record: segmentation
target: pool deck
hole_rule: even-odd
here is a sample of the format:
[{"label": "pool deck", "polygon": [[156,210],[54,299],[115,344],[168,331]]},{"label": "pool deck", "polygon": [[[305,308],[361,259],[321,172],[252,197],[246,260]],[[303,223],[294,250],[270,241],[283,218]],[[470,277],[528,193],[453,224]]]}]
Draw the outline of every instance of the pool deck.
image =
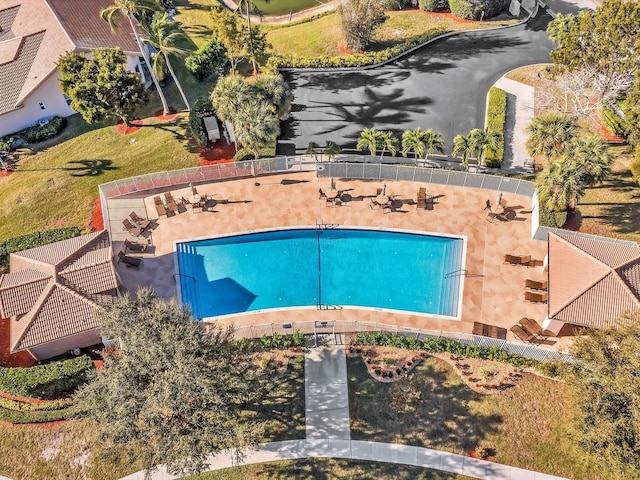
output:
[{"label": "pool deck", "polygon": [[[535,304],[523,301],[525,279],[544,280],[546,276],[541,267],[512,266],[503,262],[504,254],[527,255],[543,261],[547,251],[547,242],[531,240],[531,201],[530,197],[504,193],[509,221],[487,220],[487,212],[483,210],[488,199],[495,205],[496,192],[479,189],[398,181],[386,181],[386,192],[403,201],[402,210],[389,213],[370,208],[370,200],[383,183],[378,181],[335,179],[336,189],[348,191],[352,198],[345,206],[327,207],[325,199],[319,199],[319,189],[329,190],[328,179],[317,178],[314,171],[259,177],[260,186],[254,186],[254,178],[225,181],[197,186],[199,194],[213,195],[217,202],[213,212],[194,213],[190,210],[170,218],[160,218],[152,236],[156,256],[146,256],[140,269],[127,268],[121,262],[117,267],[123,286],[132,292],[142,285],[151,286],[160,297],[170,298],[175,296],[173,242],[232,233],[281,227],[314,226],[318,223],[337,225],[343,227],[353,226],[396,229],[467,236],[466,269],[461,321],[427,316],[348,308],[332,310],[302,309],[271,311],[233,316],[232,323],[237,326],[331,320],[378,322],[416,328],[472,333],[473,321],[509,328],[525,315],[542,323],[546,315],[546,304]],[[419,186],[426,186],[428,194],[435,197],[434,209],[417,211],[415,203]],[[543,345],[562,349],[570,337],[548,339]],[[157,218],[153,202],[155,193],[144,198],[149,218]],[[174,198],[190,197],[187,188],[172,190]],[[114,251],[122,249],[121,242],[114,242]],[[509,331],[507,339],[516,340]]]}]

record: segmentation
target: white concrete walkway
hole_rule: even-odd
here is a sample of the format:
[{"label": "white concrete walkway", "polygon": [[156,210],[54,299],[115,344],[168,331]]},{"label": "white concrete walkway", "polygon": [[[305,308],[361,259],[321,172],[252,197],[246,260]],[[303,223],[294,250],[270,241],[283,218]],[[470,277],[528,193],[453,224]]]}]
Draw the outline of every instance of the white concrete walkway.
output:
[{"label": "white concrete walkway", "polygon": [[501,77],[493,86],[503,89],[507,92],[507,112],[505,122],[505,143],[504,158],[501,169],[512,172],[517,171],[526,171],[531,169],[524,163],[530,159],[525,146],[527,138],[526,127],[532,122],[534,115],[534,88],[504,77]]},{"label": "white concrete walkway", "polygon": [[[464,475],[474,478],[486,480],[568,480],[562,478],[445,452],[423,448],[403,445],[362,441],[331,439],[307,439],[276,442],[259,445],[254,451],[248,453],[243,464],[252,464],[282,460],[288,460],[319,457],[350,459],[401,464],[422,467]],[[223,453],[208,459],[209,471],[218,470],[234,466],[231,453]],[[151,480],[173,480],[180,478],[166,473],[166,467],[162,466],[151,476]],[[144,472],[137,472],[120,480],[144,480]]]},{"label": "white concrete walkway", "polygon": [[[350,440],[350,426],[346,358],[344,345],[328,345],[313,347],[308,345],[305,356],[305,385],[306,435],[307,439],[333,439]],[[309,339],[313,345],[313,337],[309,337]]]}]

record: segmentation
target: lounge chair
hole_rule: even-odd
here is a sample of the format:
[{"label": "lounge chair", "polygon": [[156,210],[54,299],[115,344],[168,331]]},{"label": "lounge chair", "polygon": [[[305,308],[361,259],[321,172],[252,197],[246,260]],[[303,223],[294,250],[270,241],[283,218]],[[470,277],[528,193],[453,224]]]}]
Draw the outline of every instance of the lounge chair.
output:
[{"label": "lounge chair", "polygon": [[525,284],[525,288],[537,290],[547,290],[548,286],[548,281],[544,280],[543,281],[539,281],[531,279],[526,279]]},{"label": "lounge chair", "polygon": [[526,293],[525,291],[525,301],[529,301],[533,303],[545,303],[547,302],[548,296],[546,292],[531,292],[527,291]]},{"label": "lounge chair", "polygon": [[532,259],[528,262],[527,266],[530,267],[539,267],[543,266],[543,260]]},{"label": "lounge chair", "polygon": [[124,227],[130,235],[135,236],[133,237],[138,237],[143,236],[141,237],[147,238],[151,235],[150,231],[142,229],[133,225],[129,219],[125,219],[123,222]]},{"label": "lounge chair", "polygon": [[422,187],[420,187],[417,196],[417,209],[426,210],[427,208],[427,201],[426,188]]},{"label": "lounge chair", "polygon": [[178,207],[171,193],[172,192],[165,192],[164,194],[166,202],[169,212],[173,215],[178,214],[179,212]]},{"label": "lounge chair", "polygon": [[161,199],[159,195],[154,198],[155,207],[159,218],[160,217],[164,216],[168,217],[170,215],[169,214],[166,209],[164,204]]},{"label": "lounge chair", "polygon": [[528,265],[531,259],[531,255],[522,255],[518,256],[507,254],[506,254],[504,258],[504,263],[509,263],[513,265]]},{"label": "lounge chair", "polygon": [[478,322],[474,322],[472,334],[473,332],[473,335],[482,336],[487,336],[488,330],[487,328],[488,326],[482,323]]},{"label": "lounge chair", "polygon": [[146,251],[148,246],[147,244],[142,244],[134,243],[130,242],[128,239],[124,241],[125,247],[125,252],[129,251],[139,253],[145,252]]},{"label": "lounge chair", "polygon": [[526,343],[529,343],[536,338],[534,335],[527,332],[519,325],[515,325],[510,328],[510,330],[517,338]]},{"label": "lounge chair", "polygon": [[118,255],[119,261],[123,263],[128,267],[132,267],[137,268],[141,265],[142,261],[142,259],[134,257],[127,256],[124,252],[119,252]]},{"label": "lounge chair", "polygon": [[494,338],[502,340],[506,340],[506,336],[507,332],[506,328],[496,326],[492,325],[488,325],[488,335],[490,338]]},{"label": "lounge chair", "polygon": [[546,337],[545,333],[543,329],[533,318],[523,317],[519,323],[522,328],[529,333],[531,333],[536,336],[541,337]]},{"label": "lounge chair", "polygon": [[152,223],[150,220],[139,217],[134,211],[129,214],[132,221],[142,229],[147,229]]}]

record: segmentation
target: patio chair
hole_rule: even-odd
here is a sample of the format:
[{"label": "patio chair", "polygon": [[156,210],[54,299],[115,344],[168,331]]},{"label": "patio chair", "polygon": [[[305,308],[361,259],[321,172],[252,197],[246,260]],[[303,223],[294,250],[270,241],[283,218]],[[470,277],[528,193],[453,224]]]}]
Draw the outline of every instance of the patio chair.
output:
[{"label": "patio chair", "polygon": [[528,265],[531,259],[531,255],[521,255],[517,256],[515,255],[506,254],[504,258],[504,263],[509,263],[513,265]]},{"label": "patio chair", "polygon": [[150,220],[142,218],[137,215],[135,211],[132,211],[129,216],[134,223],[139,226],[143,230],[148,228],[152,223]]},{"label": "patio chair", "polygon": [[321,189],[323,188],[319,188],[319,199],[325,198],[326,200],[326,193]]},{"label": "patio chair", "polygon": [[393,203],[390,199],[390,201],[384,205],[382,205],[383,214],[393,212]]},{"label": "patio chair", "polygon": [[544,262],[543,260],[531,259],[530,259],[527,264],[528,267],[539,267],[543,266]]},{"label": "patio chair", "polygon": [[370,207],[373,211],[373,209],[378,209],[380,208],[380,204],[377,202],[375,198],[370,198]]},{"label": "patio chair", "polygon": [[128,267],[132,267],[137,268],[141,265],[142,261],[142,259],[134,257],[127,256],[124,252],[119,252],[118,254],[119,262],[125,263],[124,264]]},{"label": "patio chair", "polygon": [[506,340],[507,331],[506,328],[496,326],[492,325],[489,325],[488,332],[488,337],[502,340]]},{"label": "patio chair", "polygon": [[487,328],[488,326],[482,323],[478,322],[474,322],[473,329],[472,331],[473,335],[482,336],[487,336],[488,330]]},{"label": "patio chair", "polygon": [[160,217],[164,216],[169,217],[169,213],[166,209],[164,204],[161,199],[159,195],[154,197],[154,202],[158,217]]},{"label": "patio chair", "polygon": [[529,343],[536,338],[534,335],[526,332],[520,325],[515,325],[510,328],[511,332],[520,340],[526,343]]},{"label": "patio chair", "polygon": [[526,293],[525,291],[525,301],[528,301],[534,303],[547,303],[548,296],[546,292],[531,292],[527,291]]},{"label": "patio chair", "polygon": [[128,218],[122,221],[125,228],[129,234],[135,237],[141,237],[148,238],[151,234],[151,232],[147,230],[144,230],[132,224]]},{"label": "patio chair", "polygon": [[179,212],[177,205],[171,193],[172,192],[165,192],[164,194],[166,202],[169,212],[173,215],[178,214]]},{"label": "patio chair", "polygon": [[526,279],[525,284],[525,288],[536,290],[547,290],[548,286],[548,281],[544,280],[543,281],[539,281],[531,279]]},{"label": "patio chair", "polygon": [[523,317],[519,323],[522,328],[529,333],[531,333],[536,336],[541,337],[546,337],[545,333],[541,325],[538,324],[533,318]]},{"label": "patio chair", "polygon": [[147,250],[148,244],[144,244],[132,243],[127,238],[124,242],[125,246],[125,253],[128,251],[139,253],[143,253]]}]

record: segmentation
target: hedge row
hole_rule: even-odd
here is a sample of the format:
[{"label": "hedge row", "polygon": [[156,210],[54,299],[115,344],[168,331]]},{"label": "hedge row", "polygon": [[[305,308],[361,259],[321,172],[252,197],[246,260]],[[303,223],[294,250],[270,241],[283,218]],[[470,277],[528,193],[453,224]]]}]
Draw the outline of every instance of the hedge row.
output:
[{"label": "hedge row", "polygon": [[497,347],[487,347],[476,345],[471,345],[444,338],[428,338],[421,340],[411,336],[402,336],[394,333],[380,332],[362,332],[357,335],[354,343],[358,345],[371,345],[388,346],[413,350],[421,350],[434,353],[443,352],[447,352],[468,357],[509,363],[515,366],[527,366],[534,367],[539,366],[541,362],[518,355],[509,353]]},{"label": "hedge row", "polygon": [[17,237],[11,238],[0,243],[0,272],[6,271],[9,265],[9,254],[20,251],[49,244],[55,242],[79,236],[81,232],[78,227],[67,227],[31,233]]},{"label": "hedge row", "polygon": [[13,400],[4,397],[0,397],[0,408],[9,410],[20,411],[50,411],[57,410],[69,407],[72,405],[72,398],[66,398],[35,403],[31,403]]},{"label": "hedge row", "polygon": [[[255,156],[253,152],[246,148],[242,147],[235,153],[234,157],[234,161],[239,161],[254,160]],[[263,147],[259,152],[259,159],[273,158],[275,155],[275,150],[273,146],[269,146],[267,147]]]},{"label": "hedge row", "polygon": [[50,118],[47,124],[41,126],[38,124],[24,129],[17,133],[18,136],[29,143],[34,143],[42,141],[57,135],[63,130],[66,125],[66,119],[55,115],[54,117]]},{"label": "hedge row", "polygon": [[636,149],[635,153],[635,157],[633,161],[631,162],[630,166],[630,170],[633,176],[635,181],[640,184],[640,144]]},{"label": "hedge row", "polygon": [[211,101],[208,97],[198,97],[194,103],[189,113],[189,124],[191,132],[200,147],[206,147],[208,140],[204,125],[203,118],[206,117],[215,115],[215,111],[212,106]]},{"label": "hedge row", "polygon": [[305,338],[303,333],[297,330],[292,334],[286,334],[284,335],[276,333],[272,335],[264,335],[259,338],[244,338],[234,341],[234,343],[240,351],[251,352],[266,349],[276,348],[305,347]]},{"label": "hedge row", "polygon": [[437,36],[447,33],[447,30],[443,28],[434,28],[423,34],[394,46],[381,51],[358,53],[352,55],[332,56],[303,57],[297,56],[281,56],[275,55],[271,57],[267,63],[267,68],[271,69],[282,68],[338,68],[359,67],[373,65],[385,62],[400,54],[425,42]]},{"label": "hedge row", "polygon": [[[473,0],[448,0],[448,5],[453,15],[459,18],[470,20],[488,19],[505,11],[510,6],[510,0],[483,0],[479,1]],[[447,6],[445,1],[445,3],[445,9]]]},{"label": "hedge row", "polygon": [[489,130],[499,133],[501,137],[499,145],[496,151],[487,153],[484,159],[487,166],[494,167],[500,167],[502,163],[504,155],[504,130],[507,102],[507,92],[496,87],[491,87],[489,93],[487,111],[487,116],[486,125]]},{"label": "hedge row", "polygon": [[72,407],[62,409],[49,411],[17,411],[0,408],[0,421],[16,424],[41,423],[56,421],[69,419],[73,417],[73,407]]},{"label": "hedge row", "polygon": [[86,382],[93,367],[91,359],[86,355],[72,359],[26,368],[0,368],[0,390],[14,396],[44,398],[51,398],[70,391]]},{"label": "hedge row", "polygon": [[612,133],[616,135],[624,135],[626,130],[625,120],[624,120],[617,114],[611,109],[606,107],[601,107],[598,112],[600,119],[606,128]]}]

